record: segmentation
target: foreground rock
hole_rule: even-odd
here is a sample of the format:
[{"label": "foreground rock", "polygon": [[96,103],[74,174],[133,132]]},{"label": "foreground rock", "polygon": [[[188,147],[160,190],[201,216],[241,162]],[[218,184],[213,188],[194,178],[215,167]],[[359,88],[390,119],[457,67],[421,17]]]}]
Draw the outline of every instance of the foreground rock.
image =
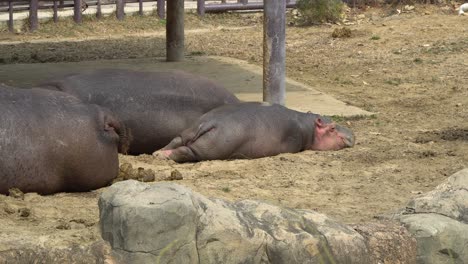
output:
[{"label": "foreground rock", "polygon": [[103,238],[111,243],[115,262],[130,263],[413,263],[416,252],[415,240],[411,238],[405,229],[392,223],[366,225],[351,227],[337,223],[324,215],[311,211],[287,209],[255,201],[244,201],[231,203],[221,200],[208,199],[181,186],[169,183],[150,185],[132,180],[116,183],[104,192],[99,201],[101,228]]},{"label": "foreground rock", "polygon": [[468,263],[468,168],[451,175],[447,181],[441,184],[434,190],[411,200],[408,204],[404,211],[399,214],[396,218],[400,220],[416,238],[418,242],[418,263]]}]

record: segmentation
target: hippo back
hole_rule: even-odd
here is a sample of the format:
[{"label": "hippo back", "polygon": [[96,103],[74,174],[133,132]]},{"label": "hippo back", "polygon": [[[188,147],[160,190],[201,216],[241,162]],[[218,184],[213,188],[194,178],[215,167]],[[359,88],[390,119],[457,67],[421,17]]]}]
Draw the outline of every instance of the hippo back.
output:
[{"label": "hippo back", "polygon": [[60,92],[41,89],[23,89],[0,86],[0,152],[0,193],[7,193],[9,188],[16,187],[25,192],[38,192],[44,194],[66,191],[86,191],[102,187],[108,184],[118,175],[118,161],[117,150],[119,142],[119,135],[111,129],[106,129],[105,121],[109,119],[108,114],[98,106],[85,104],[73,96]]},{"label": "hippo back", "polygon": [[144,72],[116,69],[103,69],[71,75],[42,84],[41,87],[63,91],[72,94],[85,102],[101,105],[111,110],[131,131],[133,139],[129,149],[129,154],[140,154],[145,153],[149,154],[169,143],[171,139],[187,128],[206,112],[225,104],[238,103],[239,101],[235,96],[220,85],[206,78],[180,71],[160,72]]}]

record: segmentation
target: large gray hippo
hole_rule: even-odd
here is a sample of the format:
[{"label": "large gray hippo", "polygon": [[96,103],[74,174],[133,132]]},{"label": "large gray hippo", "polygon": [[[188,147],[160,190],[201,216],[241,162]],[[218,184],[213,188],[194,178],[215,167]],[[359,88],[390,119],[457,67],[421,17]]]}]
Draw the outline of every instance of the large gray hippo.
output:
[{"label": "large gray hippo", "polygon": [[240,102],[234,95],[218,84],[206,78],[179,71],[159,72],[143,72],[119,69],[102,69],[84,73],[74,74],[39,85],[49,89],[55,89],[69,93],[88,103],[98,104],[111,110],[131,131],[133,139],[129,149],[129,154],[135,155],[144,153],[149,154],[167,145],[172,139],[198,119],[203,114],[221,105]]},{"label": "large gray hippo", "polygon": [[7,194],[9,189],[15,187],[24,192],[37,192],[41,194],[49,194],[66,191],[87,191],[108,185],[118,175],[118,150],[125,153],[128,143],[124,126],[108,111],[96,105],[85,104],[75,97],[62,92],[40,89],[21,89],[0,85],[0,193]]},{"label": "large gray hippo", "polygon": [[276,104],[248,102],[222,106],[205,114],[189,128],[184,131],[161,150],[152,154],[162,158],[168,158],[178,162],[248,158],[257,158],[276,155],[282,153],[294,153],[306,150],[337,150],[353,146],[355,139],[354,134],[347,128],[337,125],[327,118],[313,113],[301,113]]}]

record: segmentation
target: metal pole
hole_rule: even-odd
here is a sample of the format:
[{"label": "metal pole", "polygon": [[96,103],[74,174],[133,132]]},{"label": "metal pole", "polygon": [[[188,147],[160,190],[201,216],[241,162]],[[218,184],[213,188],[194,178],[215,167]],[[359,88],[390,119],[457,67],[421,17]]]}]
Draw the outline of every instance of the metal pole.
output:
[{"label": "metal pole", "polygon": [[9,2],[9,14],[8,27],[10,32],[13,32],[14,30],[13,9],[13,1],[11,0]]},{"label": "metal pole", "polygon": [[97,7],[96,18],[101,19],[102,17],[101,1],[102,0],[97,0]]},{"label": "metal pole", "polygon": [[142,16],[143,16],[143,0],[139,0],[139,15]]},{"label": "metal pole", "polygon": [[184,58],[184,0],[169,0],[167,3],[167,12],[166,35],[167,61],[173,62],[176,61],[182,61]]},{"label": "metal pole", "polygon": [[157,0],[157,13],[160,19],[164,19],[165,17],[165,0]]},{"label": "metal pole", "polygon": [[82,3],[81,0],[74,0],[74,19],[75,23],[76,23],[80,24],[82,21],[81,4]]},{"label": "metal pole", "polygon": [[57,7],[58,9],[58,4],[56,0],[54,0],[53,3],[53,19],[54,23],[57,23],[58,21],[58,12]]},{"label": "metal pole", "polygon": [[30,29],[31,31],[35,31],[38,27],[38,0],[31,0],[30,2],[29,19],[30,25]]},{"label": "metal pole", "polygon": [[285,42],[285,26],[286,0],[271,0],[269,1],[264,1],[264,31],[263,54],[264,59],[263,66],[263,101],[284,105],[285,101],[285,59],[286,55]]},{"label": "metal pole", "polygon": [[205,14],[205,0],[197,0],[197,12],[199,16],[204,16]]},{"label": "metal pole", "polygon": [[116,16],[118,20],[123,20],[125,15],[124,11],[125,1],[126,0],[116,0]]}]

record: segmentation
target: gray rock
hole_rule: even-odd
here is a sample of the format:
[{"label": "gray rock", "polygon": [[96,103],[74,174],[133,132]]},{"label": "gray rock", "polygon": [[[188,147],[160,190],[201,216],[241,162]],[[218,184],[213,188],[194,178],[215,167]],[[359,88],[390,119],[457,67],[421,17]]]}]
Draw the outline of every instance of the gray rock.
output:
[{"label": "gray rock", "polygon": [[434,190],[413,199],[406,205],[406,213],[416,214],[425,213],[434,213],[443,215],[462,222],[468,225],[468,169],[464,169],[452,175],[443,183],[437,186]]},{"label": "gray rock", "polygon": [[465,169],[452,175],[443,183],[438,186],[432,191],[415,198],[408,203],[405,209],[400,212],[396,217],[400,222],[404,224],[417,240],[418,249],[417,258],[418,263],[428,263],[432,264],[441,263],[451,263],[455,264],[468,263],[468,169]]},{"label": "gray rock", "polygon": [[[369,244],[384,244],[395,238],[403,251],[388,250],[394,261],[389,263],[412,263],[415,255],[415,242],[408,234],[386,232],[384,236],[362,235],[351,227],[337,223],[324,215],[313,211],[287,209],[256,201],[244,201],[232,203],[216,199],[209,199],[186,188],[172,183],[160,183],[151,185],[131,180],[114,184],[103,193],[99,201],[102,237],[110,242],[116,262],[130,263],[380,263],[386,263],[387,256],[369,251]],[[404,251],[408,254],[399,254]]]},{"label": "gray rock", "polygon": [[17,264],[36,263],[64,263],[77,264],[100,263],[116,263],[116,262],[111,255],[111,249],[109,244],[104,241],[99,241],[87,246],[83,246],[75,245],[71,247],[63,248],[47,248],[36,245],[31,245],[22,248],[0,251],[0,263],[13,263]]},{"label": "gray rock", "polygon": [[418,263],[434,264],[439,263],[445,263],[462,264],[468,262],[468,225],[442,215],[434,214],[418,214],[414,215],[402,215],[401,222],[405,224],[409,231],[417,238],[418,252],[417,259]]}]

